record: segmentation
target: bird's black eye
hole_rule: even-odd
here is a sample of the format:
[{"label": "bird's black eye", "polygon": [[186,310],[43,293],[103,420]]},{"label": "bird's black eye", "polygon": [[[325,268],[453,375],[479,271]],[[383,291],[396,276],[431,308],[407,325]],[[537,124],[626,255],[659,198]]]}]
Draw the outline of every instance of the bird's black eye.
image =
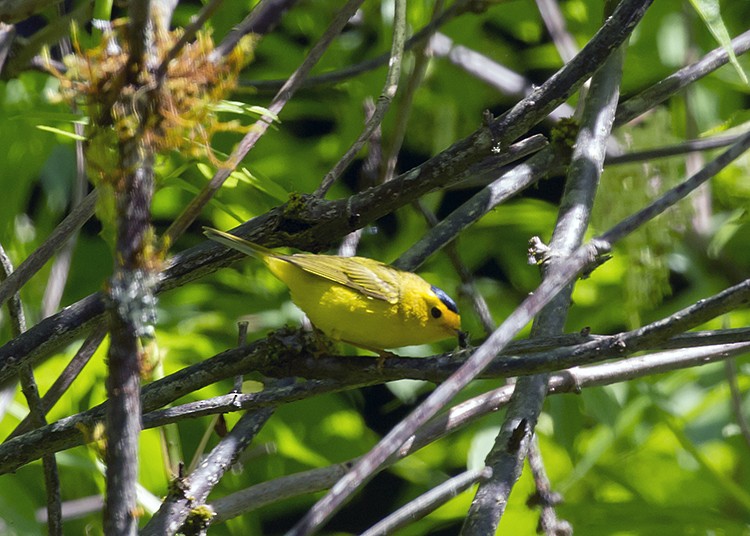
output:
[{"label": "bird's black eye", "polygon": [[435,306],[431,308],[431,311],[430,311],[433,318],[440,318],[442,315],[442,311],[437,307]]}]

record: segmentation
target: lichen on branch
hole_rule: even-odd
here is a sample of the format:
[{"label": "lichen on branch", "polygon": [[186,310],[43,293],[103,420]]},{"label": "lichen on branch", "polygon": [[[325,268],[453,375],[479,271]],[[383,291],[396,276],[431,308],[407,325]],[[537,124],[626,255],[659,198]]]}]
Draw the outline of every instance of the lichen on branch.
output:
[{"label": "lichen on branch", "polygon": [[[159,76],[158,61],[141,70],[135,84],[126,84],[129,55],[125,21],[117,20],[105,27],[97,46],[82,50],[76,27],[72,33],[75,52],[64,58],[65,72],[59,72],[48,62],[48,70],[60,80],[59,99],[84,107],[90,119],[88,137],[90,164],[96,167],[103,166],[100,172],[111,172],[113,167],[105,147],[113,147],[112,143],[138,136],[156,153],[171,150],[180,151],[194,157],[214,159],[210,149],[211,138],[216,132],[229,130],[243,132],[250,128],[237,121],[222,121],[216,105],[236,88],[239,73],[251,60],[256,38],[252,35],[245,36],[233,51],[216,63],[208,58],[215,47],[209,31],[198,32],[194,41],[185,45],[166,67],[163,77]],[[163,61],[181,37],[182,31],[177,29],[167,32],[155,32],[154,39],[156,57]],[[96,173],[101,176],[112,173]]]}]

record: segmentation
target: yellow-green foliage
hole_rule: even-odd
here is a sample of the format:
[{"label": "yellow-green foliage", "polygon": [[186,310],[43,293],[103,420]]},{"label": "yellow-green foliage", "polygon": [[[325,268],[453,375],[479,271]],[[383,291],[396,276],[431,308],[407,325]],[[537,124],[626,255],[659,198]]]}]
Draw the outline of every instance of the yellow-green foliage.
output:
[{"label": "yellow-green foliage", "polygon": [[209,32],[198,32],[194,41],[185,45],[168,64],[161,77],[159,67],[182,36],[182,30],[155,33],[152,53],[147,55],[137,77],[126,76],[133,67],[129,52],[125,21],[116,21],[104,31],[98,45],[82,51],[75,26],[72,32],[75,52],[64,58],[65,72],[59,72],[50,64],[48,68],[60,81],[59,98],[83,109],[89,117],[86,148],[86,159],[89,177],[100,190],[96,213],[104,225],[102,236],[112,245],[115,237],[115,196],[125,188],[124,179],[133,163],[127,161],[124,144],[131,139],[154,154],[174,150],[199,159],[208,159],[219,165],[211,150],[211,138],[217,131],[247,131],[239,121],[220,121],[217,104],[236,88],[239,71],[251,60],[255,41],[254,36],[245,36],[227,57],[211,57],[215,47]]},{"label": "yellow-green foliage", "polygon": [[[622,253],[626,254],[629,264],[623,279],[624,306],[629,326],[635,327],[641,324],[640,311],[652,308],[659,304],[664,296],[670,293],[669,282],[668,255],[674,248],[676,235],[684,231],[690,212],[690,203],[682,202],[671,208],[659,219],[648,223],[622,241],[617,247]],[[673,160],[661,160],[655,162],[614,166],[607,168],[603,175],[593,215],[594,227],[599,231],[604,231],[636,210],[647,205],[679,181],[681,177],[680,166]],[[668,117],[664,114],[657,113],[639,125],[632,138],[626,141],[632,144],[633,148],[657,146],[670,138]]]},{"label": "yellow-green foliage", "polygon": [[210,56],[215,47],[209,32],[199,32],[194,41],[185,45],[174,59],[169,62],[163,80],[157,78],[157,68],[180,38],[182,31],[156,32],[154,39],[154,59],[145,61],[149,68],[142,69],[136,83],[125,83],[129,54],[124,22],[116,21],[103,35],[99,45],[82,51],[74,38],[75,53],[68,55],[63,60],[67,70],[63,73],[50,69],[60,80],[60,98],[84,107],[90,118],[88,153],[93,179],[116,180],[117,143],[139,136],[154,152],[176,150],[198,157],[214,159],[210,149],[210,140],[214,133],[227,130],[238,131],[247,130],[237,121],[221,122],[214,107],[236,87],[239,72],[251,60],[255,39],[247,35],[229,55],[215,60]]},{"label": "yellow-green foliage", "polygon": [[578,122],[573,118],[563,118],[551,129],[551,140],[557,150],[560,154],[569,155],[575,142],[580,126]]},{"label": "yellow-green foliage", "polygon": [[182,529],[183,533],[187,535],[196,534],[204,534],[212,519],[216,515],[209,505],[203,505],[192,509]]}]

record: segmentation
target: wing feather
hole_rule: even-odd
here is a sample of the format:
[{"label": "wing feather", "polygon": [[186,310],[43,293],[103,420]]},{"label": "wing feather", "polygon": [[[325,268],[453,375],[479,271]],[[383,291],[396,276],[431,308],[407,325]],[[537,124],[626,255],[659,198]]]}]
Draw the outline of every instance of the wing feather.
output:
[{"label": "wing feather", "polygon": [[398,302],[399,298],[398,272],[394,268],[374,260],[360,257],[341,257],[318,255],[297,254],[278,256],[312,274],[353,289],[367,296],[394,304]]}]

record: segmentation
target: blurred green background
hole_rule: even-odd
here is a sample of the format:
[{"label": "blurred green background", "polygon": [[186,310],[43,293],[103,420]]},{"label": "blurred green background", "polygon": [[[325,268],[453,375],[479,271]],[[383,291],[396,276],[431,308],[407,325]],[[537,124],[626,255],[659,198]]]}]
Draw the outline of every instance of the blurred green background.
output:
[{"label": "blurred green background", "polygon": [[[750,451],[736,424],[723,363],[549,398],[537,430],[550,479],[565,500],[558,510],[579,535],[750,534]],[[614,333],[653,321],[739,281],[750,273],[749,160],[745,155],[715,178],[703,194],[711,203],[707,229],[696,228],[697,213],[690,198],[616,247],[613,258],[576,286],[567,332],[590,327],[593,333]],[[362,130],[364,100],[379,95],[386,70],[384,66],[338,83],[302,89],[281,113],[281,123],[267,133],[244,161],[245,179],[230,179],[173,251],[177,252],[203,241],[202,224],[228,229],[285,202],[289,193],[311,193]],[[56,78],[33,71],[0,83],[0,241],[17,265],[40,244],[69,210],[75,175],[74,144],[69,138],[36,128],[41,125],[72,131],[70,108],[47,99],[58,83]],[[426,383],[400,382],[341,394],[321,396],[279,408],[241,462],[215,489],[212,498],[286,474],[342,461],[364,453],[432,388]],[[235,345],[237,319],[249,319],[251,338],[260,338],[276,327],[298,323],[300,317],[285,288],[257,261],[249,259],[160,296],[157,344],[167,374]],[[539,282],[538,268],[525,264],[528,238],[550,239],[562,190],[562,177],[552,177],[493,211],[461,235],[457,247],[499,324]],[[420,451],[375,478],[324,530],[325,534],[357,533],[447,477],[482,463],[503,417],[494,414]],[[398,170],[409,170],[479,128],[485,108],[498,115],[518,101],[475,79],[444,59],[432,59],[414,99]],[[638,150],[727,131],[746,123],[749,90],[732,67],[726,65],[634,123],[616,131],[616,138],[625,150]],[[460,16],[442,29],[455,43],[473,49],[540,84],[562,65],[533,1],[490,2],[484,12]],[[689,2],[655,2],[629,42],[623,80],[625,99],[719,45]],[[258,44],[254,60],[242,74],[243,85],[230,99],[266,107],[270,93],[255,91],[253,81],[286,78],[297,66],[339,8],[335,3],[301,2],[283,17],[279,27]],[[602,179],[591,236],[605,230],[687,176],[684,157],[608,167]],[[366,1],[359,16],[333,44],[313,73],[336,71],[390,50],[391,4]],[[208,162],[196,162],[176,153],[160,155],[158,188],[153,205],[154,228],[160,235],[216,169]],[[8,534],[43,534],[34,512],[45,505],[42,467],[39,461],[0,478],[0,515]],[[112,257],[96,218],[79,235],[61,307],[101,289],[112,270]],[[416,210],[408,205],[365,229],[358,254],[390,262],[419,240],[428,227]],[[210,534],[282,534],[318,497],[308,496],[275,504],[211,528]],[[95,451],[81,447],[58,454],[64,501],[99,494],[105,487]],[[56,419],[82,411],[105,399],[105,344],[48,418]],[[456,298],[475,345],[485,336],[447,256],[436,254],[419,273]],[[166,495],[168,480],[159,430],[142,432],[140,483],[155,499]],[[468,491],[398,534],[457,534],[473,494]],[[533,534],[539,513],[524,504],[534,485],[525,471],[499,528],[502,534]],[[569,30],[581,47],[598,30],[603,16],[600,1],[560,1]],[[225,2],[209,22],[216,42],[244,17],[255,2]],[[42,319],[40,305],[50,273],[49,264],[24,287],[21,294],[30,325]],[[731,37],[750,27],[750,2],[720,2],[721,14]],[[180,447],[187,464],[193,457],[210,418],[179,422]],[[423,201],[442,218],[477,190],[456,189],[427,195]],[[35,370],[43,393],[77,349],[76,343]],[[328,195],[342,198],[363,187],[362,154]],[[412,31],[426,25],[432,14],[432,1],[409,2],[408,21]],[[66,534],[101,533],[100,513],[65,522]],[[20,392],[0,427],[4,438],[27,412]],[[708,329],[748,326],[748,310],[738,310],[704,327]],[[181,2],[172,24],[184,26],[201,6],[196,2]],[[217,155],[228,154],[240,136],[228,132],[213,139]],[[746,357],[738,360],[744,410],[750,410]],[[190,401],[228,393],[231,380],[191,394]],[[449,340],[443,344],[402,350],[402,354],[427,355],[453,348]],[[496,386],[498,382],[478,381],[459,396],[462,400]],[[11,338],[6,309],[0,312],[0,342]],[[387,144],[395,126],[394,105],[382,128]],[[535,131],[548,134],[552,123],[542,123]],[[748,59],[738,58],[747,72]]]}]

